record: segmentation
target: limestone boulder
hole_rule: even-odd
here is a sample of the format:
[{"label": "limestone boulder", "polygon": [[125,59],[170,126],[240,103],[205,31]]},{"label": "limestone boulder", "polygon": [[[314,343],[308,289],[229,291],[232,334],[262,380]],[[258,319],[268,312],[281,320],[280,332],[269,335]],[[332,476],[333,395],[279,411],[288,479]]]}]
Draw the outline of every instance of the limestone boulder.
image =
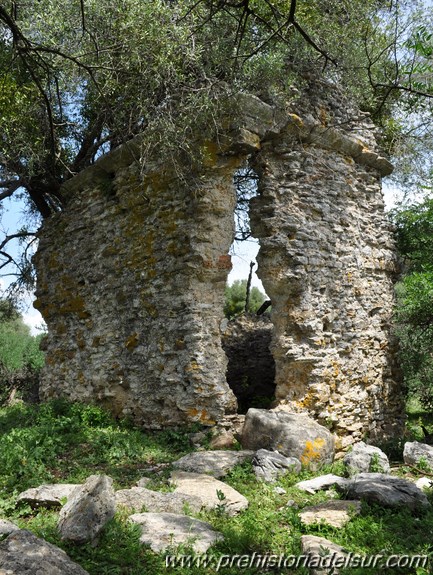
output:
[{"label": "limestone boulder", "polygon": [[209,444],[210,449],[214,450],[229,449],[233,447],[237,443],[234,434],[230,431],[224,431],[219,434],[215,435],[211,440]]},{"label": "limestone boulder", "polygon": [[301,490],[313,494],[321,490],[327,490],[338,485],[339,486],[344,487],[348,480],[339,476],[332,474],[326,474],[309,480],[305,480],[297,483],[296,487]]},{"label": "limestone boulder", "polygon": [[245,450],[237,451],[214,450],[210,451],[200,451],[191,453],[186,455],[173,463],[173,467],[179,470],[212,475],[217,478],[223,477],[236,465],[252,459],[254,455],[254,451]]},{"label": "limestone boulder", "polygon": [[429,445],[415,441],[413,442],[406,442],[404,446],[404,450],[403,454],[404,462],[409,465],[418,466],[420,463],[428,466],[433,471],[433,446]]},{"label": "limestone boulder", "polygon": [[382,450],[374,446],[365,444],[364,442],[359,442],[354,445],[352,451],[346,454],[343,460],[349,475],[353,476],[359,473],[375,471],[375,472],[390,473],[390,466],[388,458]]},{"label": "limestone boulder", "polygon": [[415,481],[415,486],[422,490],[432,489],[433,485],[433,479],[425,477],[421,477]]},{"label": "limestone boulder", "polygon": [[257,479],[267,482],[272,482],[282,475],[290,472],[293,473],[299,473],[301,470],[301,464],[299,460],[293,457],[286,457],[279,453],[270,451],[264,449],[260,449],[255,453],[253,461],[253,468]]},{"label": "limestone boulder", "polygon": [[116,502],[116,506],[124,507],[131,510],[140,511],[144,509],[148,512],[184,513],[186,508],[194,512],[199,512],[202,507],[202,501],[198,497],[184,493],[164,493],[150,490],[143,487],[133,487],[130,489],[120,490],[115,493]]},{"label": "limestone boulder", "polygon": [[85,483],[74,490],[65,506],[61,509],[58,522],[58,526],[62,539],[77,543],[83,543],[95,540],[97,538],[107,522],[113,518],[116,510],[115,495],[113,487],[113,481],[110,477],[103,475],[93,475],[88,478]]},{"label": "limestone boulder", "polygon": [[338,575],[340,567],[344,567],[346,562],[350,557],[344,548],[325,538],[311,535],[305,535],[301,537],[302,553],[310,558],[310,564],[315,566],[310,571],[310,575],[327,575],[329,574]]},{"label": "limestone boulder", "polygon": [[319,523],[324,523],[333,527],[340,528],[350,521],[353,516],[359,514],[361,509],[361,505],[359,501],[355,500],[332,500],[313,506],[305,507],[299,514],[300,519],[303,524],[308,525]]},{"label": "limestone boulder", "polygon": [[217,542],[223,539],[222,534],[214,530],[212,526],[208,523],[183,515],[168,513],[141,513],[130,516],[130,521],[141,526],[141,533],[140,542],[149,546],[155,552],[161,552],[171,548],[175,548],[180,545],[184,545],[191,546],[195,553],[205,553],[209,548]]},{"label": "limestone boulder", "polygon": [[40,507],[38,506],[54,508],[63,506],[62,500],[69,499],[72,493],[79,485],[75,484],[45,484],[47,485],[42,485],[36,488],[31,488],[19,494],[17,499],[17,503],[24,502],[29,504],[33,507]]},{"label": "limestone boulder", "polygon": [[88,575],[88,572],[76,563],[71,560],[63,550],[37,537],[29,531],[24,530],[20,530],[13,533],[6,539],[0,543],[0,573],[3,575]]},{"label": "limestone boulder", "polygon": [[20,530],[20,528],[12,522],[8,520],[2,519],[0,519],[0,536],[7,535],[8,535],[16,531]]},{"label": "limestone boulder", "polygon": [[349,480],[342,486],[337,485],[337,489],[341,490],[348,499],[364,500],[370,503],[375,503],[387,508],[406,507],[412,511],[423,509],[429,507],[429,503],[425,494],[413,483],[407,480],[385,474],[377,473],[362,473]]},{"label": "limestone boulder", "polygon": [[282,411],[271,411],[260,409],[250,408],[247,413],[242,434],[242,446],[246,449],[258,450],[263,448],[272,451],[277,451],[287,457],[294,457],[300,460],[302,464],[314,469],[323,464],[332,462],[334,457],[334,437],[329,431],[308,416]]},{"label": "limestone boulder", "polygon": [[232,487],[224,483],[209,475],[192,473],[180,471],[174,471],[171,475],[171,481],[176,487],[174,493],[192,495],[198,497],[202,502],[203,506],[209,509],[219,508],[229,515],[235,515],[248,507],[248,500]]},{"label": "limestone boulder", "polygon": [[146,487],[152,480],[151,478],[147,477],[141,477],[137,482],[137,486],[140,487]]}]

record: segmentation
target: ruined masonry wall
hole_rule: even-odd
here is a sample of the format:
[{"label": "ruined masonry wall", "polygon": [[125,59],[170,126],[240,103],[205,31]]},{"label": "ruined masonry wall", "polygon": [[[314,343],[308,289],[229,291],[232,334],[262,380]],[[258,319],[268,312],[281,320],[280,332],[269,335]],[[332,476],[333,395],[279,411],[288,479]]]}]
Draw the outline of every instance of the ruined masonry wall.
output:
[{"label": "ruined masonry wall", "polygon": [[394,304],[393,283],[396,270],[396,261],[390,226],[384,214],[384,204],[381,189],[381,175],[391,170],[379,157],[371,164],[375,148],[372,127],[366,116],[336,102],[311,103],[310,109],[292,116],[292,121],[278,139],[264,143],[255,164],[260,177],[260,196],[254,199],[251,210],[253,235],[260,237],[259,274],[272,301],[272,318],[275,328],[272,350],[276,363],[276,397],[286,409],[308,413],[334,431],[340,438],[340,447],[345,447],[362,438],[390,438],[401,431],[403,406],[395,360],[395,347],[390,334],[392,312]]},{"label": "ruined masonry wall", "polygon": [[227,360],[221,346],[221,325],[225,282],[231,265],[228,251],[232,240],[235,197],[232,180],[234,171],[249,158],[260,177],[259,194],[251,203],[252,230],[261,243],[258,272],[271,299],[274,330],[271,348],[275,361],[278,408],[309,413],[338,434],[342,448],[363,437],[390,437],[401,428],[403,411],[390,324],[393,306],[393,282],[396,266],[391,234],[384,212],[380,178],[393,168],[377,151],[374,130],[366,115],[360,114],[333,87],[311,84],[310,90],[294,96],[292,103],[271,106],[253,96],[239,95],[239,119],[220,148],[210,145],[207,163],[188,186],[163,166],[149,163],[144,171],[134,159],[141,154],[136,140],[99,159],[95,165],[69,181],[63,189],[68,198],[66,209],[43,224],[35,263],[38,273],[37,306],[48,324],[47,362],[42,379],[42,398],[65,396],[73,400],[98,401],[119,415],[129,415],[140,425],[156,428],[194,421],[211,424],[236,409],[236,400],[225,379]]},{"label": "ruined masonry wall", "polygon": [[97,401],[118,415],[129,415],[138,423],[155,428],[196,420],[211,425],[225,413],[236,412],[236,400],[225,380],[226,358],[221,350],[219,326],[222,316],[224,286],[231,266],[228,250],[232,241],[235,194],[232,181],[234,160],[212,158],[203,185],[182,186],[173,175],[163,176],[161,168],[150,168],[142,175],[138,165],[127,156],[112,154],[67,184],[65,191],[69,199],[65,211],[44,223],[36,261],[38,272],[37,307],[47,322],[49,333],[46,343],[46,365],[42,377],[42,397],[47,398],[66,396],[72,400]]}]

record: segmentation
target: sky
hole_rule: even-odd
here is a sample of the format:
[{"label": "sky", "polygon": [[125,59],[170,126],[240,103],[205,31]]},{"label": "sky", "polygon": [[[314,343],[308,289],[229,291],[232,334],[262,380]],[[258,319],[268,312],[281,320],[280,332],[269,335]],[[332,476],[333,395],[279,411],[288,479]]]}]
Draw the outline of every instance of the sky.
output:
[{"label": "sky", "polygon": [[[251,261],[256,262],[256,257],[259,250],[259,244],[257,240],[249,240],[242,242],[237,242],[233,244],[231,250],[233,268],[228,277],[229,284],[236,280],[248,279]],[[9,200],[6,200],[4,204],[5,211],[2,215],[2,223],[0,226],[0,233],[2,237],[5,234],[12,233],[25,223],[22,212],[23,208],[23,204]],[[26,300],[23,314],[23,318],[26,324],[31,328],[31,332],[35,335],[40,332],[44,325],[42,317],[38,311],[32,307],[33,294],[30,294]],[[401,198],[402,193],[396,188],[387,185],[385,180],[383,187],[385,203],[388,210]],[[262,283],[254,271],[252,281],[252,285],[257,287],[265,293]],[[5,277],[0,277],[0,289],[5,288],[11,280],[11,278]],[[257,270],[257,264],[254,269]]]}]

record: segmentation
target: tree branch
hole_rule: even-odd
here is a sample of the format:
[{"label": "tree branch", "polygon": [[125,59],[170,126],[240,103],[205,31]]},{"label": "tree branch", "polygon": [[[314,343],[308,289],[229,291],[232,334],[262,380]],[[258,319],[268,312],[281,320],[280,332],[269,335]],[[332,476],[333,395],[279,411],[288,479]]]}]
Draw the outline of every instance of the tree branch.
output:
[{"label": "tree branch", "polygon": [[4,199],[12,196],[23,184],[22,179],[17,179],[19,180],[8,180],[0,181],[0,188],[7,188],[5,191],[0,193],[0,202]]},{"label": "tree branch", "polygon": [[15,239],[21,239],[27,237],[32,237],[30,236],[36,237],[36,233],[34,232],[16,232],[18,233],[7,235],[1,243],[0,241],[0,253],[7,244],[11,241]]}]

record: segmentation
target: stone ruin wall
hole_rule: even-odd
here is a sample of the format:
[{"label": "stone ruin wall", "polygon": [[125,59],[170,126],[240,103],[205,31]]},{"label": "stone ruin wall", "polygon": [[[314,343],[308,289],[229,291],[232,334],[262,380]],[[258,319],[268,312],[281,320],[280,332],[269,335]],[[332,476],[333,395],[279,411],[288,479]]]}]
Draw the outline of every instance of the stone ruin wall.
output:
[{"label": "stone ruin wall", "polygon": [[393,284],[396,274],[396,259],[390,226],[384,212],[381,177],[390,173],[393,167],[377,153],[373,126],[366,115],[354,110],[345,102],[318,100],[317,95],[311,94],[309,109],[296,110],[279,138],[263,143],[254,165],[260,177],[259,196],[252,201],[251,214],[253,235],[260,238],[259,275],[272,302],[272,318],[275,328],[272,349],[276,364],[276,398],[291,411],[307,412],[339,435],[339,447],[345,447],[366,436],[372,439],[396,436],[403,427],[403,411],[395,344],[390,334],[394,299]]},{"label": "stone ruin wall", "polygon": [[208,145],[207,162],[199,176],[189,186],[159,164],[148,162],[143,170],[135,160],[141,147],[134,141],[98,160],[96,164],[64,185],[69,200],[64,212],[49,219],[42,229],[36,263],[38,273],[37,306],[47,322],[49,333],[46,343],[47,364],[43,374],[42,397],[59,397],[103,403],[116,414],[129,415],[142,426],[155,428],[196,421],[209,425],[236,410],[236,400],[225,379],[227,361],[221,346],[223,292],[231,261],[227,253],[233,237],[234,171],[249,158],[260,178],[259,196],[252,200],[250,211],[254,235],[260,239],[259,275],[272,302],[272,320],[275,327],[272,349],[276,365],[276,397],[282,409],[307,412],[339,434],[341,448],[363,437],[388,437],[401,428],[403,410],[394,361],[395,351],[390,335],[395,257],[381,191],[381,176],[391,173],[391,165],[377,153],[372,124],[333,90],[319,100],[315,91],[287,108],[273,107],[252,96],[241,96],[241,117],[223,146]]},{"label": "stone ruin wall", "polygon": [[225,381],[226,357],[221,351],[219,327],[224,300],[224,289],[231,262],[227,254],[232,241],[235,197],[232,181],[234,159],[212,159],[214,164],[201,186],[182,186],[174,176],[149,167],[143,175],[128,150],[100,159],[97,165],[67,183],[68,202],[64,212],[51,218],[44,226],[36,259],[38,274],[37,299],[35,303],[47,322],[49,333],[46,343],[46,365],[42,378],[42,396],[46,398],[64,396],[74,400],[97,401],[118,415],[126,415],[150,427],[173,426],[192,419],[210,425],[227,413],[236,412],[236,399]]}]

